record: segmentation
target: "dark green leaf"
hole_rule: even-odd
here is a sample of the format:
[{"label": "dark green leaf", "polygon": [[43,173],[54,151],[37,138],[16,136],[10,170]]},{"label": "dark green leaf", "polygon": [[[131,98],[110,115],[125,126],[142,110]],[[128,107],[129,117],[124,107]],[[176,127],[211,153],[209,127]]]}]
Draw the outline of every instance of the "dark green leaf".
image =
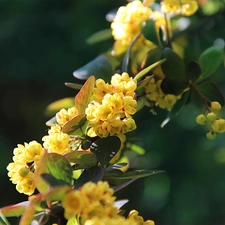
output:
[{"label": "dark green leaf", "polygon": [[127,163],[117,163],[119,164],[114,164],[110,166],[105,169],[105,173],[107,173],[114,170],[119,171],[117,170],[127,165]]},{"label": "dark green leaf", "polygon": [[166,94],[171,94],[178,95],[182,93],[187,86],[188,85],[186,81],[179,81],[171,80],[167,78],[164,78],[161,84],[161,87],[162,91]]},{"label": "dark green leaf", "polygon": [[72,168],[68,160],[63,156],[59,154],[55,153],[50,153],[48,154],[47,155],[47,166],[49,170],[51,175],[61,182],[62,182],[65,184],[70,185],[72,184],[72,180],[73,172]]},{"label": "dark green leaf", "polygon": [[55,187],[60,186],[65,184],[65,182],[61,180],[56,179],[55,177],[50,174],[42,174],[41,176],[51,187]]},{"label": "dark green leaf", "polygon": [[86,41],[87,43],[91,45],[94,44],[107,40],[111,38],[112,38],[112,30],[110,29],[106,29],[99,31],[90,36]]},{"label": "dark green leaf", "polygon": [[114,157],[119,150],[121,145],[121,143],[120,139],[116,136],[110,136],[106,138],[101,138],[97,140],[91,144],[90,149],[96,156],[99,163],[104,167],[106,167],[111,159]]},{"label": "dark green leaf", "polygon": [[91,181],[96,183],[101,180],[102,180],[104,173],[104,172],[103,168],[102,168],[98,166],[95,166],[88,169],[85,169],[81,175],[75,183],[74,188],[77,189],[87,182]]},{"label": "dark green leaf", "polygon": [[200,65],[202,72],[202,73],[198,81],[200,81],[206,78],[216,71],[223,61],[224,59],[224,51],[220,47],[214,46],[209,48],[202,53],[200,57]]},{"label": "dark green leaf", "polygon": [[147,21],[143,29],[142,28],[142,32],[146,39],[157,45],[162,46],[160,41],[159,40],[159,35],[156,30],[155,21],[151,19]]},{"label": "dark green leaf", "polygon": [[173,80],[181,80],[185,81],[186,80],[185,75],[185,66],[183,61],[180,56],[171,49],[170,48],[166,48],[163,50],[162,57],[167,59],[161,66],[163,72],[168,79]]},{"label": "dark green leaf", "polygon": [[161,127],[162,128],[170,121],[175,117],[176,117],[186,104],[188,100],[190,94],[189,91],[185,93],[184,93],[181,98],[182,99],[179,99],[173,107],[171,111],[169,112],[168,113],[167,118],[162,122]]},{"label": "dark green leaf", "polygon": [[97,159],[94,153],[88,151],[84,151],[78,150],[80,151],[73,151],[64,155],[70,162],[78,164],[82,166],[88,167],[92,167],[96,165],[97,165]]},{"label": "dark green leaf", "polygon": [[77,70],[73,72],[74,77],[75,77],[82,80],[87,80],[90,76],[94,75],[96,79],[101,78],[107,81],[108,77],[111,77],[113,71],[111,63],[105,55],[100,55],[93,60]]},{"label": "dark green leaf", "polygon": [[190,79],[193,83],[200,77],[201,73],[201,69],[199,63],[195,61],[190,61],[192,62],[188,63],[186,70],[186,74],[189,81]]},{"label": "dark green leaf", "polygon": [[222,105],[220,106],[224,106],[225,101],[224,97],[217,84],[213,82],[209,81],[202,83],[196,86],[199,92],[200,91],[208,100],[213,101],[217,101]]},{"label": "dark green leaf", "polygon": [[85,131],[85,127],[86,123],[87,122],[85,113],[81,113],[83,114],[80,114],[69,121],[63,125],[62,130],[63,133],[66,133],[72,135],[70,134],[77,135],[82,135],[80,136],[84,135]]},{"label": "dark green leaf", "polygon": [[64,186],[60,186],[52,188],[51,191],[50,191],[43,196],[43,199],[46,201],[59,201],[63,200],[66,193],[74,189],[70,186],[68,186],[62,185]]}]

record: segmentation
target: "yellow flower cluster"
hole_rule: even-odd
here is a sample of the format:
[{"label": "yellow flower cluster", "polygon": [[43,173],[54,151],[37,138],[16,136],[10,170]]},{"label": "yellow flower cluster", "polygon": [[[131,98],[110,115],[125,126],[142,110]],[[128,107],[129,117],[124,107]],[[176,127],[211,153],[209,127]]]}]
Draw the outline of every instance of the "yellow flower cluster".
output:
[{"label": "yellow flower cluster", "polygon": [[99,181],[97,184],[92,182],[88,182],[83,185],[80,189],[68,192],[62,202],[62,205],[64,209],[64,218],[69,219],[75,216],[79,220],[82,225],[121,225],[119,224],[128,225],[154,225],[154,222],[149,220],[145,222],[142,217],[137,214],[139,213],[135,210],[133,210],[129,213],[128,218],[118,215],[119,209],[114,206],[116,197],[113,196],[114,192],[107,182]]},{"label": "yellow flower cluster", "polygon": [[141,31],[142,23],[146,21],[147,21],[151,14],[151,9],[145,6],[144,6],[142,2],[138,0],[136,0],[129,3],[125,6],[120,7],[118,10],[113,22],[111,23],[112,34],[115,40],[119,42],[120,47],[124,46],[125,50],[131,43],[134,37]]},{"label": "yellow flower cluster", "polygon": [[180,94],[179,96],[178,96],[171,94],[166,94],[162,92],[161,86],[162,80],[158,80],[157,82],[154,78],[152,78],[145,87],[145,90],[147,98],[156,106],[157,106],[163,109],[168,109],[166,110],[171,111],[177,100],[181,98]]},{"label": "yellow flower cluster", "polygon": [[57,113],[56,114],[56,119],[57,123],[61,126],[63,125],[74,117],[78,115],[78,111],[76,107],[74,107],[67,109],[67,110],[63,108],[64,109],[62,109]]},{"label": "yellow flower cluster", "polygon": [[196,119],[196,122],[200,125],[210,124],[211,128],[210,131],[208,131],[206,135],[208,139],[212,140],[216,138],[218,132],[219,133],[224,133],[225,131],[225,119],[219,118],[217,114],[221,109],[221,106],[219,102],[215,101],[213,102],[211,102],[211,108],[210,106],[211,111],[205,115],[203,114],[198,115]]},{"label": "yellow flower cluster", "polygon": [[176,13],[181,14],[185,16],[189,16],[193,14],[197,11],[198,7],[198,4],[196,0],[163,0],[163,2],[161,4],[161,10],[165,13]]},{"label": "yellow flower cluster", "polygon": [[88,132],[89,136],[94,137],[92,136],[106,137],[110,135],[117,135],[129,132],[136,128],[136,124],[131,115],[135,114],[136,110],[137,104],[136,100],[134,99],[135,95],[135,90],[137,86],[135,80],[129,77],[128,73],[122,73],[122,75],[118,74],[113,75],[111,80],[111,84],[106,83],[101,79],[96,80],[96,86],[94,90],[93,102],[89,104],[85,111],[90,127],[91,127]]},{"label": "yellow flower cluster", "polygon": [[27,195],[29,195],[33,194],[35,187],[33,181],[34,172],[36,165],[41,156],[44,151],[44,150],[41,144],[40,144],[35,141],[32,141],[28,143],[24,143],[24,145],[18,144],[17,148],[14,149],[14,153],[13,160],[14,162],[10,163],[7,167],[8,173],[8,175],[13,184],[16,184],[16,188],[18,192],[23,193]]}]

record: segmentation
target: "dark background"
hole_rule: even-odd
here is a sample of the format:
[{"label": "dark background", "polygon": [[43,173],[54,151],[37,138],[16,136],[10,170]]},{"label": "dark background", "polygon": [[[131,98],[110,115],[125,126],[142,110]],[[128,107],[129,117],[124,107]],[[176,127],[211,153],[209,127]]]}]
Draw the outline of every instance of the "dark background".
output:
[{"label": "dark background", "polygon": [[[110,1],[98,0],[93,1],[69,0],[34,0],[30,1],[0,0],[0,145],[1,149],[0,166],[1,183],[0,188],[1,198],[0,207],[26,200],[27,196],[19,194],[7,176],[6,166],[12,161],[13,150],[17,145],[34,140],[41,142],[41,138],[46,134],[47,128],[45,124],[49,117],[45,115],[45,109],[48,104],[60,98],[75,96],[76,91],[65,86],[63,82],[80,82],[73,77],[72,72],[85,64],[112,45],[112,39],[92,46],[87,45],[85,41],[91,34],[102,29],[109,28],[110,24],[105,19],[106,13],[115,8],[125,3],[125,1],[117,0]],[[132,164],[138,168],[143,168],[167,171],[164,173],[141,179],[118,193],[118,198],[127,198],[131,200],[126,206],[127,211],[136,208],[145,219],[153,219],[157,225],[220,225],[225,224],[225,156],[224,135],[218,136],[216,140],[210,141],[205,138],[205,129],[195,124],[195,117],[201,112],[195,105],[189,104],[174,120],[162,129],[160,124],[165,116],[161,111],[158,116],[152,115],[146,107],[135,116],[138,126],[136,133],[140,145],[146,149],[146,155],[137,157]],[[198,59],[201,52],[212,45],[217,38],[225,39],[224,14],[220,14],[211,20],[211,25],[207,24],[187,36],[188,48],[184,49],[185,60]],[[225,75],[223,65],[211,78],[219,84],[224,94]],[[196,21],[204,17],[200,13]]]}]

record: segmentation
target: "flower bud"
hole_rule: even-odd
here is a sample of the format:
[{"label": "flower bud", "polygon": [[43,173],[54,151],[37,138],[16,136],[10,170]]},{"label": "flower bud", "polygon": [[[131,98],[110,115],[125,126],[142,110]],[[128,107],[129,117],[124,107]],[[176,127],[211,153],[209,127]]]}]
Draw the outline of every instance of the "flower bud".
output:
[{"label": "flower bud", "polygon": [[197,116],[196,120],[197,124],[202,125],[204,125],[207,121],[207,119],[205,115],[203,114],[201,114]]},{"label": "flower bud", "polygon": [[219,111],[221,108],[221,104],[219,102],[215,101],[214,101],[212,102],[211,103],[211,109],[214,111]]},{"label": "flower bud", "polygon": [[217,118],[216,114],[213,112],[209,112],[211,113],[208,113],[206,117],[207,117],[207,118],[210,122],[214,122]]},{"label": "flower bud", "polygon": [[210,140],[214,140],[216,138],[217,134],[217,133],[213,131],[209,131],[206,135],[206,137]]},{"label": "flower bud", "polygon": [[212,127],[214,131],[220,133],[224,133],[225,131],[225,120],[223,119],[217,119],[217,120],[213,122]]}]

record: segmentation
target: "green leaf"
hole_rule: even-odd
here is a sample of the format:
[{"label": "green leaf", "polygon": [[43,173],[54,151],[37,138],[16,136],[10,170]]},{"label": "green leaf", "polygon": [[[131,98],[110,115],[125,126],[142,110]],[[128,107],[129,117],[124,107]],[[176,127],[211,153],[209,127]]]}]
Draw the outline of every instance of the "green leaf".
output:
[{"label": "green leaf", "polygon": [[194,83],[199,78],[201,74],[201,69],[199,63],[195,61],[190,61],[192,62],[188,63],[186,70],[186,74],[189,81],[190,80]]},{"label": "green leaf", "polygon": [[25,211],[29,204],[28,200],[14,205],[11,205],[0,208],[0,214],[4,215],[4,217],[18,217],[22,215]]},{"label": "green leaf", "polygon": [[170,94],[179,95],[183,92],[186,87],[187,89],[188,83],[185,81],[179,81],[171,80],[167,78],[164,78],[161,84],[161,87],[162,91],[166,94]]},{"label": "green leaf", "polygon": [[43,197],[44,200],[47,201],[59,201],[63,200],[67,192],[71,191],[72,190],[74,189],[70,186],[67,186],[63,185],[65,186],[60,186],[52,188],[51,191],[47,192]]},{"label": "green leaf", "polygon": [[209,76],[216,71],[223,61],[224,59],[224,51],[220,47],[214,46],[209,48],[202,53],[200,57],[200,65],[202,73],[198,81],[201,81]]},{"label": "green leaf", "polygon": [[217,101],[222,105],[220,106],[224,106],[225,102],[225,101],[224,97],[217,84],[213,82],[209,81],[202,83],[196,86],[199,92],[200,91],[208,100],[213,101]]},{"label": "green leaf", "polygon": [[95,141],[91,144],[90,149],[96,156],[99,163],[104,167],[106,167],[111,159],[114,157],[119,150],[121,145],[121,143],[120,139],[116,136],[110,136],[106,138],[101,138]]},{"label": "green leaf", "polygon": [[0,213],[0,225],[10,225],[6,218],[5,219],[4,215],[1,214],[1,211]]},{"label": "green leaf", "polygon": [[92,76],[88,78],[88,79],[82,87],[80,91],[78,93],[75,98],[75,105],[78,111],[78,113],[84,113],[85,110],[90,102],[95,82],[95,78],[96,77]]},{"label": "green leaf", "polygon": [[84,151],[81,150],[77,151],[73,151],[64,155],[69,161],[70,162],[78,164],[82,166],[89,167],[87,168],[97,165],[97,159],[94,153],[88,151]]},{"label": "green leaf", "polygon": [[73,174],[73,171],[71,166],[68,160],[63,156],[59,154],[55,153],[50,153],[46,155],[47,159],[46,163],[49,170],[50,174],[58,180],[63,184],[67,185],[71,185],[73,180],[72,178]]},{"label": "green leaf", "polygon": [[163,50],[162,57],[167,59],[161,66],[163,72],[168,79],[173,80],[177,80],[181,81],[181,80],[185,81],[186,80],[185,73],[185,66],[183,61],[180,56],[171,49],[170,48],[166,48]]},{"label": "green leaf", "polygon": [[80,136],[84,135],[85,131],[85,126],[87,121],[85,113],[81,113],[83,114],[80,114],[70,120],[63,125],[62,130],[63,133],[66,133],[70,135],[72,134],[75,135],[82,135]]},{"label": "green leaf", "polygon": [[103,29],[105,30],[101,30],[97,32],[92,35],[86,40],[87,44],[91,44],[90,45],[98,43],[112,38],[112,30],[110,29]]},{"label": "green leaf", "polygon": [[164,63],[165,63],[166,59],[163,59],[149,66],[142,70],[136,75],[134,79],[138,81],[139,80],[145,76],[148,72]]},{"label": "green leaf", "polygon": [[104,55],[100,55],[82,67],[73,72],[73,76],[79,79],[83,80],[87,80],[90,76],[94,75],[96,79],[101,78],[105,80],[108,80],[104,78],[106,78],[111,77],[113,72],[112,66],[111,63],[108,58]]},{"label": "green leaf", "polygon": [[130,58],[131,51],[133,46],[138,39],[140,37],[141,33],[138,33],[133,39],[127,51],[126,51],[125,55],[123,59],[122,68],[121,67],[122,72],[129,72]]},{"label": "green leaf", "polygon": [[144,155],[145,154],[145,150],[140,146],[135,144],[131,144],[129,147],[131,150],[139,155]]},{"label": "green leaf", "polygon": [[65,85],[68,87],[72,88],[76,90],[80,90],[81,89],[83,85],[82,84],[78,84],[74,83],[65,82]]},{"label": "green leaf", "polygon": [[110,179],[108,178],[113,179],[119,179],[117,180],[126,179],[134,179],[146,177],[152,175],[153,175],[164,172],[165,171],[158,171],[160,170],[155,171],[151,170],[133,170],[135,171],[131,171],[120,174],[119,176],[108,173],[104,176],[104,180],[105,178]]},{"label": "green leaf", "polygon": [[186,104],[188,100],[190,94],[189,90],[188,92],[184,93],[181,98],[182,99],[179,99],[173,107],[171,111],[168,112],[166,119],[162,122],[161,127],[162,128],[175,117],[177,116]]},{"label": "green leaf", "polygon": [[49,174],[42,174],[41,177],[52,187],[50,188],[63,185],[66,184],[61,180],[56,179],[53,175]]},{"label": "green leaf", "polygon": [[52,126],[56,124],[57,124],[56,118],[54,115],[54,117],[47,121],[46,124],[48,126]]},{"label": "green leaf", "polygon": [[75,183],[74,188],[77,189],[87,182],[91,181],[96,183],[101,180],[102,180],[104,173],[104,172],[103,168],[102,168],[98,166],[95,166],[88,169],[85,169],[81,175]]},{"label": "green leaf", "polygon": [[55,101],[48,105],[45,111],[45,114],[48,115],[54,115],[63,108],[68,109],[66,108],[70,108],[74,106],[74,98],[66,97],[68,98],[65,98]]},{"label": "green leaf", "polygon": [[158,45],[162,46],[161,42],[159,40],[159,34],[157,34],[155,23],[155,21],[151,19],[149,19],[146,23],[143,29],[142,28],[142,33],[145,37],[148,40],[157,45]]}]

